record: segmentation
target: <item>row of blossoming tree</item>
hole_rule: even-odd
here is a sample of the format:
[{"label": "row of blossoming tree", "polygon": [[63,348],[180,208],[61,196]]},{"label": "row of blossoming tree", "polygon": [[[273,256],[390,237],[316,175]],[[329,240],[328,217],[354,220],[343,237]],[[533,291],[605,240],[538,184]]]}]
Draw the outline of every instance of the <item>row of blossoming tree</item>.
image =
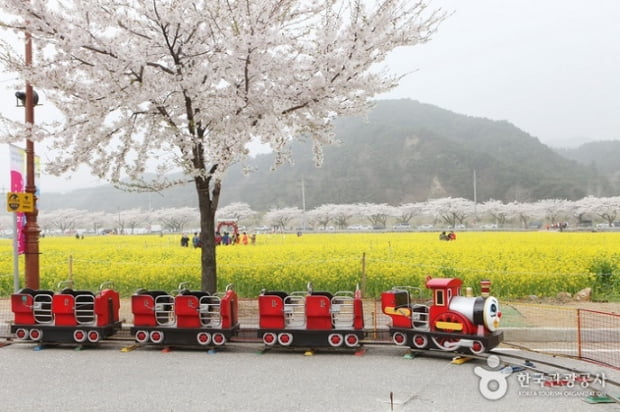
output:
[{"label": "row of blossoming tree", "polygon": [[[589,226],[596,222],[601,226],[613,227],[620,209],[620,197],[590,197],[575,201],[551,199],[528,203],[513,202],[509,203],[493,200],[477,204],[464,198],[444,198],[398,205],[362,203],[354,204],[327,204],[305,211],[297,207],[274,208],[266,212],[255,211],[246,203],[236,202],[218,209],[217,219],[237,221],[241,227],[247,226],[249,232],[257,229],[278,231],[299,228],[320,230],[371,229],[389,229],[391,224],[401,228],[413,227],[415,223],[429,229],[430,224],[446,227],[521,228],[539,227],[543,224],[551,226],[567,223],[571,226]],[[135,234],[161,230],[174,233],[199,230],[198,209],[190,207],[151,210],[133,209],[119,211],[115,213],[93,212],[75,209],[63,209],[52,211],[42,211],[40,215],[41,228],[48,234],[73,234],[77,232],[104,233],[111,231],[115,233]],[[0,217],[0,229],[7,233],[11,226],[9,214]]]}]

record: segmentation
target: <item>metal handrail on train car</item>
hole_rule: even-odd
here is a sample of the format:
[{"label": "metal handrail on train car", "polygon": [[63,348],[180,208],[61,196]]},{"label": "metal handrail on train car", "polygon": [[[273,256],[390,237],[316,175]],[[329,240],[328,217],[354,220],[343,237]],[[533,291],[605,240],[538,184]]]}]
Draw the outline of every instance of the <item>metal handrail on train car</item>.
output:
[{"label": "metal handrail on train car", "polygon": [[38,294],[33,297],[33,313],[35,321],[40,324],[49,324],[53,322],[52,303],[52,296],[48,294]]},{"label": "metal handrail on train car", "polygon": [[105,289],[109,289],[114,290],[115,288],[114,282],[112,281],[103,281],[99,286],[99,291],[101,291]]},{"label": "metal handrail on train car", "polygon": [[[429,330],[429,311],[428,313],[429,308],[427,305],[417,304],[412,304],[411,307],[411,318],[413,327],[416,329]],[[423,311],[416,311],[416,309],[423,309]]]},{"label": "metal handrail on train car", "polygon": [[95,322],[95,296],[91,294],[79,294],[74,297],[75,301],[75,315],[77,323],[81,325],[86,325],[91,324]]},{"label": "metal handrail on train car", "polygon": [[394,286],[391,290],[401,290],[407,292],[407,308],[410,309],[411,313],[410,317],[414,328],[424,330],[429,330],[429,313],[428,315],[429,306],[424,304],[412,303],[412,297],[422,299],[423,297],[423,289],[411,286]]},{"label": "metal handrail on train car", "polygon": [[284,299],[285,327],[305,327],[305,298],[308,292],[293,292],[288,296]]},{"label": "metal handrail on train car", "polygon": [[199,301],[199,315],[201,324],[202,326],[221,327],[221,299],[219,296],[215,296],[202,296]]},{"label": "metal handrail on train car", "polygon": [[162,326],[166,325],[170,325],[175,322],[174,307],[174,298],[170,295],[163,295],[155,297],[155,316],[157,324]]},{"label": "metal handrail on train car", "polygon": [[349,328],[353,326],[354,320],[354,293],[350,291],[337,291],[331,301],[331,306],[330,310],[332,317],[332,323],[335,328]]}]

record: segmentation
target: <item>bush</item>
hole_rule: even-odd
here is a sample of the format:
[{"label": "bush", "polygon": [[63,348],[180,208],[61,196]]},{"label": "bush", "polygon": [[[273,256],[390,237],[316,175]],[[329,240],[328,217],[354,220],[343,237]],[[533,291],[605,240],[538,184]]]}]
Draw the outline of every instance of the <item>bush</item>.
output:
[{"label": "bush", "polygon": [[618,287],[619,285],[618,274],[618,268],[617,264],[606,259],[598,258],[593,260],[589,267],[589,271],[593,274],[593,279],[592,296],[593,300],[607,300],[618,295],[620,290]]}]

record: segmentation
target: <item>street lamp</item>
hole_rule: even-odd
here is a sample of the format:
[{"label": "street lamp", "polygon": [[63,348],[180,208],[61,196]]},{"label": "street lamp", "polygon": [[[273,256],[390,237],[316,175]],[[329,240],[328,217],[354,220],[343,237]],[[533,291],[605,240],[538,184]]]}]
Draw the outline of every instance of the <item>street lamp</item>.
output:
[{"label": "street lamp", "polygon": [[[26,81],[26,92],[16,92],[19,107],[20,101],[25,108],[25,121],[27,126],[26,147],[26,183],[25,192],[32,194],[33,204],[33,211],[26,213],[25,238],[25,287],[33,289],[39,289],[39,241],[40,229],[37,222],[37,218],[38,214],[35,179],[35,165],[34,144],[31,138],[34,125],[34,107],[39,101],[38,95],[33,89],[29,81]],[[26,66],[32,66],[32,37],[30,33],[26,31],[25,36],[25,60]]]},{"label": "street lamp", "polygon": [[[16,106],[19,107],[26,107],[26,92],[18,91],[15,94],[17,101]],[[38,103],[39,97],[37,92],[33,90],[33,104],[34,106],[38,105]]]}]

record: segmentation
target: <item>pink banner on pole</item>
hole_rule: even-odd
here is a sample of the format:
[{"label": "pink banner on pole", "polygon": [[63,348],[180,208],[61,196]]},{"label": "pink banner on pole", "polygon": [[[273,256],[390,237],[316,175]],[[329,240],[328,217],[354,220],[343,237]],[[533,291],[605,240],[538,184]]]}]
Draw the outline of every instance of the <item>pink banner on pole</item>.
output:
[{"label": "pink banner on pole", "polygon": [[[10,170],[11,178],[10,185],[11,187],[10,192],[24,192],[25,188],[24,180],[25,170],[25,151],[17,146],[9,145],[10,155]],[[25,234],[24,232],[26,217],[24,213],[16,213],[17,223],[18,254],[22,254],[25,253]]]}]

